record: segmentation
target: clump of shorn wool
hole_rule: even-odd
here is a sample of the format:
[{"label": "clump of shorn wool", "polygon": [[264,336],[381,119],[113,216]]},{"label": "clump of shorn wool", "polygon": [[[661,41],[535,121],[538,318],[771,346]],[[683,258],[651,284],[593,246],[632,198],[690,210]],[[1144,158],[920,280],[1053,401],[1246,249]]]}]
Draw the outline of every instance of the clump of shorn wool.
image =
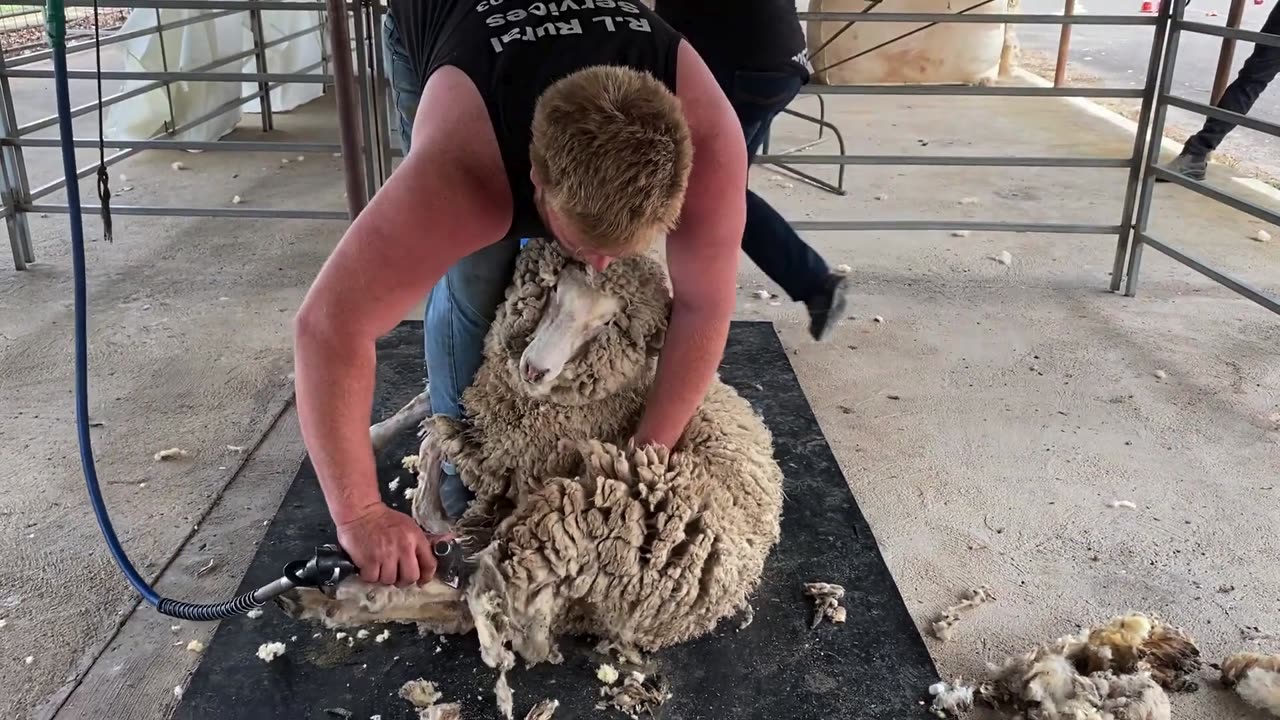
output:
[{"label": "clump of shorn wool", "polygon": [[992,667],[987,681],[979,686],[978,697],[986,704],[1036,720],[1169,720],[1171,711],[1168,691],[1193,691],[1198,688],[1194,678],[1201,664],[1199,651],[1192,639],[1179,629],[1144,614],[1132,613],[1114,618],[1108,623],[1059,639]]},{"label": "clump of shorn wool", "polygon": [[1247,703],[1276,717],[1280,717],[1280,654],[1267,655],[1249,652],[1245,652],[1228,657],[1221,665],[1221,680],[1225,686],[1232,689]]},{"label": "clump of shorn wool", "polygon": [[945,609],[931,624],[931,628],[935,637],[945,642],[951,639],[955,626],[959,623],[962,614],[973,610],[985,604],[996,601],[995,593],[987,584],[967,590],[962,596],[960,602]]}]

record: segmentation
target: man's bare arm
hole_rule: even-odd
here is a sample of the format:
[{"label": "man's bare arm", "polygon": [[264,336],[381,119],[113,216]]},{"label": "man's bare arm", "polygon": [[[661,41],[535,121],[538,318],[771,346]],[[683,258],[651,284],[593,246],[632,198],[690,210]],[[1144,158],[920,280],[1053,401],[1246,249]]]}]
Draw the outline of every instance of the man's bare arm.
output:
[{"label": "man's bare arm", "polygon": [[[378,492],[374,457],[368,435],[375,367],[375,340],[393,329],[457,259],[501,238],[510,220],[483,167],[477,169],[475,144],[441,131],[455,121],[470,135],[477,135],[476,118],[436,115],[420,131],[415,129],[413,150],[341,239],[314,282],[295,320],[295,364],[297,401],[303,437],[342,541],[344,526],[385,509]],[[343,541],[367,581],[419,576],[402,552],[366,548],[357,553]],[[399,555],[388,569],[366,568],[388,552]],[[450,89],[458,107],[457,93],[475,89]],[[431,558],[419,556],[420,564],[429,568]],[[432,90],[430,83],[423,99],[426,105]],[[370,527],[356,535],[377,533]],[[425,111],[419,113],[418,123],[423,126]]]},{"label": "man's bare arm", "polygon": [[673,305],[667,336],[659,361],[656,379],[636,434],[636,441],[674,447],[706,393],[721,360],[736,299],[736,277],[745,217],[747,158],[742,130],[735,113],[709,71],[687,44],[681,44],[679,90],[696,149],[680,225],[667,241],[668,266],[673,287]]}]

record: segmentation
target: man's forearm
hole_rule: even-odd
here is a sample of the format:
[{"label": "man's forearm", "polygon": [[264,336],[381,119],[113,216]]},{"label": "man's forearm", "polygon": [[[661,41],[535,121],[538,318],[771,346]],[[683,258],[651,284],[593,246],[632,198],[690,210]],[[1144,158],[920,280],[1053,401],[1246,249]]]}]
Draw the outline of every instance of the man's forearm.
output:
[{"label": "man's forearm", "polygon": [[732,311],[722,312],[713,309],[688,307],[677,304],[673,309],[655,380],[648,397],[645,411],[635,436],[638,444],[656,443],[671,448],[675,446],[692,416],[704,398],[722,358]]},{"label": "man's forearm", "polygon": [[295,337],[295,386],[302,435],[334,522],[341,525],[354,519],[381,502],[376,476],[376,467],[368,434],[368,429],[376,358],[373,343],[361,343],[354,347],[339,341],[319,330],[302,325]]}]

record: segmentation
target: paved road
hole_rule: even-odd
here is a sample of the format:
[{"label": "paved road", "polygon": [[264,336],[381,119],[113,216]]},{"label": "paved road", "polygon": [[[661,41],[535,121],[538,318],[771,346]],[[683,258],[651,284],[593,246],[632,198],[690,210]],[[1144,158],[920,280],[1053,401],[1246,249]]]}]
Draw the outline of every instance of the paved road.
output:
[{"label": "paved road", "polygon": [[[1151,28],[1142,27],[1075,26],[1073,33],[1070,60],[1072,68],[1079,68],[1097,77],[1107,86],[1141,87],[1150,50]],[[1210,36],[1183,33],[1173,85],[1176,94],[1200,102],[1208,102],[1222,40]],[[1236,129],[1220,149],[1271,177],[1280,178],[1280,140],[1252,131]],[[1054,55],[1057,49],[1059,26],[1022,25],[1017,30],[1023,48]],[[1224,24],[1231,0],[1192,0],[1186,12],[1188,19],[1220,25]],[[1142,0],[1078,0],[1077,6],[1092,14],[1137,14]],[[1251,116],[1280,123],[1280,82],[1276,82],[1255,104]],[[1256,5],[1250,0],[1246,5],[1242,29],[1258,30],[1277,0],[1265,0],[1264,5]],[[1062,13],[1063,0],[1021,0],[1021,12],[1028,14]],[[1170,112],[1169,123],[1189,133],[1198,129],[1203,121],[1201,116],[1176,110]],[[1253,48],[1251,44],[1238,43],[1232,77]]]}]

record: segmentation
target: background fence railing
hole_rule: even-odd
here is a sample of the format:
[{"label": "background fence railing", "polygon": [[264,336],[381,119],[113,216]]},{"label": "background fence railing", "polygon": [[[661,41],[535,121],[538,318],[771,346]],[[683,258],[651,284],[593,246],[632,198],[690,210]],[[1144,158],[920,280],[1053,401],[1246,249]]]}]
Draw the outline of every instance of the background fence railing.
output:
[{"label": "background fence railing", "polygon": [[[878,0],[861,12],[802,12],[801,20],[841,24],[819,51],[830,54],[833,39],[861,23],[907,23],[912,29],[835,63],[823,54],[824,70],[839,66],[942,24],[1061,25],[1058,57],[1052,86],[875,84],[859,85],[809,84],[801,94],[818,97],[818,117],[792,110],[791,114],[832,132],[841,150],[836,156],[799,153],[813,143],[771,154],[767,147],[755,162],[778,167],[811,184],[843,195],[845,169],[854,166],[1110,169],[1124,176],[1115,182],[1123,198],[1121,213],[1111,222],[1031,222],[994,219],[821,219],[792,223],[800,231],[978,230],[999,232],[1097,234],[1115,238],[1111,291],[1136,292],[1143,248],[1148,245],[1278,313],[1277,300],[1154,236],[1148,227],[1155,179],[1167,180],[1268,222],[1280,223],[1280,215],[1246,200],[1165,171],[1156,164],[1168,107],[1178,107],[1280,136],[1280,126],[1226,112],[1170,93],[1180,34],[1190,31],[1224,38],[1215,85],[1217,98],[1237,40],[1280,46],[1280,38],[1237,29],[1243,0],[1233,0],[1227,28],[1185,20],[1185,2],[1165,1],[1157,15],[1077,15],[1074,0],[1065,0],[1062,15],[973,12],[997,0],[973,0],[952,13],[877,12]],[[248,13],[253,27],[253,47],[185,72],[104,72],[102,78],[151,81],[145,86],[115,93],[72,110],[80,116],[145,93],[166,90],[172,82],[257,82],[256,91],[145,140],[108,140],[109,165],[151,149],[183,149],[225,152],[300,151],[342,151],[347,192],[347,209],[168,207],[113,205],[111,212],[122,215],[174,215],[216,217],[342,219],[354,217],[388,177],[400,152],[392,136],[381,30],[385,0],[133,0],[122,6],[130,10],[175,8],[201,11],[200,15],[144,29],[108,35],[102,44],[117,43],[239,13]],[[1039,98],[1122,98],[1140,102],[1131,152],[1120,156],[1013,156],[846,154],[839,128],[826,120],[825,97],[858,95]],[[0,216],[5,219],[18,269],[34,260],[25,214],[67,212],[67,206],[46,200],[66,185],[61,178],[33,187],[24,167],[23,148],[57,147],[57,140],[32,136],[57,121],[49,116],[19,126],[14,112],[10,82],[51,77],[45,51],[0,50]],[[262,127],[269,138],[273,127],[270,91],[289,83],[319,83],[336,91],[339,141],[333,144],[282,140],[187,142],[173,136],[250,103],[261,102]],[[1065,84],[1070,30],[1074,25],[1150,27],[1150,48],[1142,87],[1082,87]],[[271,72],[264,59],[269,48],[311,33],[326,36],[329,50],[315,66],[288,73]],[[313,12],[317,22],[287,36],[263,41],[262,12]],[[39,0],[14,0],[0,6],[0,18],[39,18]],[[837,169],[838,183],[822,181],[800,168],[826,165]],[[255,73],[216,72],[230,62],[256,58]],[[82,53],[95,47],[92,40],[72,40],[67,51]],[[75,138],[76,147],[98,147],[97,137]],[[91,0],[69,0],[68,5],[82,13]],[[72,78],[94,78],[93,71],[75,70]],[[96,163],[81,168],[82,178],[95,171]]]},{"label": "background fence railing", "polygon": [[[250,28],[251,45],[187,70],[170,72],[167,65],[158,71],[103,70],[104,97],[73,107],[72,116],[95,115],[120,103],[150,93],[165,93],[171,114],[163,130],[142,140],[105,139],[106,165],[113,166],[146,150],[180,150],[226,152],[336,153],[345,149],[341,142],[306,142],[276,137],[271,94],[279,88],[297,83],[320,84],[326,94],[337,86],[379,87],[361,41],[366,35],[359,24],[372,4],[297,0],[132,0],[115,8],[101,9],[102,48],[155,34],[161,44],[173,30],[243,15]],[[56,114],[19,123],[11,84],[53,77],[45,44],[41,0],[8,0],[2,7],[29,22],[39,38],[31,45],[0,45],[0,218],[4,218],[16,268],[23,269],[35,259],[27,215],[34,213],[68,213],[70,207],[51,198],[65,189],[65,177],[30,178],[24,149],[60,147],[58,138],[39,135],[57,123]],[[352,210],[286,207],[226,207],[130,205],[118,196],[111,204],[112,215],[261,218],[350,219]],[[254,83],[254,90],[179,124],[174,118],[170,87],[178,82]],[[265,139],[253,141],[228,140],[198,141],[180,139],[182,134],[216,120],[249,105],[259,112]],[[273,72],[266,62],[267,50],[304,38],[320,38],[322,50],[319,61],[290,72]],[[84,32],[68,32],[68,56],[94,52],[91,0],[68,0],[68,15]],[[305,13],[315,18],[301,29],[267,40],[263,32],[263,13]],[[364,148],[375,145],[364,129],[373,127],[366,112],[375,99],[367,92],[364,98],[365,121],[356,129],[348,159],[359,165]],[[155,12],[155,23],[139,30],[109,31],[122,25],[125,12]],[[379,186],[372,165],[366,165],[358,195],[351,201],[362,205],[364,189]],[[75,137],[75,148],[97,148],[101,140],[95,136]],[[161,23],[162,10],[183,10],[198,13]],[[69,72],[72,81],[97,78],[96,71],[77,69]],[[256,72],[226,72],[227,65],[238,62],[252,63]],[[98,169],[97,160],[83,164],[77,171],[82,180]],[[111,91],[121,80],[144,83],[131,89]],[[336,35],[345,58],[334,54],[331,41]],[[330,10],[336,5],[339,23],[330,23]],[[97,205],[84,205],[86,213],[99,212]],[[82,163],[90,157],[82,152]]]}]

